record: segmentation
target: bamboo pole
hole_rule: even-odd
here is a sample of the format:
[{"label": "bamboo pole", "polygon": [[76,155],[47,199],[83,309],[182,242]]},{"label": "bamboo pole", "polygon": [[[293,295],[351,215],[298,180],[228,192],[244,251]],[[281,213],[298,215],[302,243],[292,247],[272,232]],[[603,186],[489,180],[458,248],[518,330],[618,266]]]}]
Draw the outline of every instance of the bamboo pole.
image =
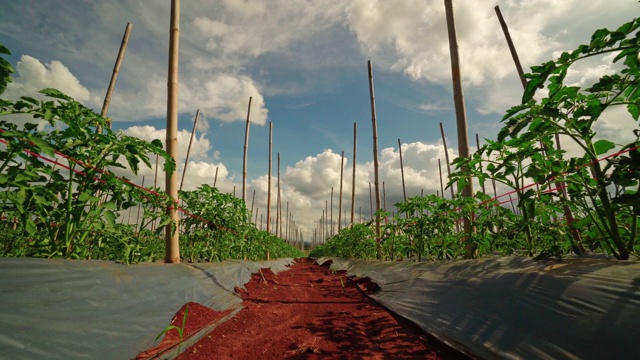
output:
[{"label": "bamboo pole", "polygon": [[[450,49],[453,88],[458,137],[458,148],[460,157],[469,158],[470,154],[467,127],[467,121],[459,62],[458,50],[453,9],[452,0],[444,0],[445,7]],[[470,216],[465,216],[463,219],[464,230],[468,237],[465,244],[465,258],[472,258],[475,256],[476,248],[475,244],[470,240],[473,230]],[[473,198],[473,187],[469,169],[464,167],[462,170],[467,175],[467,182],[462,191],[462,195],[469,198]]]},{"label": "bamboo pole", "polygon": [[216,169],[214,179],[213,187],[215,188],[216,186],[218,175],[218,173],[219,167],[216,167]]},{"label": "bamboo pole", "polygon": [[[117,57],[113,70],[110,82],[104,99],[103,104],[101,111],[101,116],[106,118],[112,95],[116,82],[119,72],[122,61],[125,55],[132,26],[132,23],[127,23],[123,37]],[[111,127],[111,121],[107,119],[107,123],[110,129]],[[102,128],[99,127],[97,130],[98,133],[102,133]]]},{"label": "bamboo pole", "polygon": [[[479,143],[479,136],[477,132],[476,134],[476,140],[477,150],[478,152],[480,148]],[[483,194],[486,194],[486,189],[484,183],[484,181],[481,185]],[[483,170],[482,165],[482,161],[479,161],[479,166],[481,173]]]},{"label": "bamboo pole", "polygon": [[[268,157],[268,181],[267,204],[267,211],[266,215],[267,219],[271,219],[271,188],[272,166],[272,121],[269,124],[269,134]],[[270,234],[270,223],[268,220],[266,230]]]},{"label": "bamboo pole", "polygon": [[401,173],[403,192],[403,196],[405,203],[407,200],[406,192],[405,181],[403,166],[403,158],[402,154],[401,143],[400,138],[398,138],[399,151],[400,163],[401,169]]},{"label": "bamboo pole", "polygon": [[[138,208],[136,220],[136,225],[139,225],[140,221],[140,212],[142,208],[142,205],[140,204],[138,204]],[[144,187],[145,179],[144,175],[142,179],[142,183],[141,185],[143,189]]]},{"label": "bamboo pole", "polygon": [[245,135],[244,146],[243,167],[242,200],[246,202],[246,189],[247,167],[248,143],[249,141],[250,119],[252,97],[250,97],[248,107],[246,121]]},{"label": "bamboo pole", "polygon": [[[157,187],[158,172],[159,160],[159,156],[160,155],[156,154],[155,168],[154,183],[154,191]],[[151,231],[154,232],[155,230],[156,220],[154,219],[151,226]]]},{"label": "bamboo pole", "polygon": [[442,171],[441,162],[440,158],[438,158],[438,162],[440,181],[440,189],[441,187],[440,194],[441,196],[444,200],[444,189],[443,184]]},{"label": "bamboo pole", "polygon": [[[374,86],[373,77],[372,64],[370,60],[368,62],[368,71],[371,107],[373,137],[373,149],[374,171],[374,179],[376,203],[376,213],[377,214],[380,209],[381,205],[379,187],[378,141],[377,124],[375,104]],[[377,253],[376,255],[377,259],[381,259],[382,257],[381,237],[380,226],[380,216],[376,215],[376,231]]]},{"label": "bamboo pole", "polygon": [[191,134],[186,156],[185,163],[182,174],[182,176],[179,189],[181,191],[183,187],[184,180],[186,172],[190,154],[190,150],[191,148],[199,117],[200,111],[198,108],[195,116],[193,128]]},{"label": "bamboo pole", "polygon": [[287,200],[286,205],[286,211],[287,217],[285,225],[285,234],[284,239],[288,241],[290,240],[289,234],[290,235],[289,230],[290,232],[289,225],[290,216],[289,209],[289,203]]},{"label": "bamboo pole", "polygon": [[331,235],[331,233],[329,229],[329,213],[328,200],[325,200],[325,240],[328,239]]},{"label": "bamboo pole", "polygon": [[[179,29],[180,7],[180,0],[172,0],[171,5],[171,15],[168,75],[169,73],[168,87],[167,120],[166,145],[168,154],[176,161],[178,153],[177,133],[178,107],[178,71],[179,49]],[[167,213],[175,227],[175,232],[171,225],[166,227],[165,236],[165,263],[180,263],[179,236],[179,218],[176,206],[179,200],[177,182],[177,172],[175,171],[170,174],[166,174],[166,192],[172,198],[173,204],[169,205],[167,209]]]},{"label": "bamboo pole", "polygon": [[[584,251],[581,245],[582,240],[580,234],[573,224],[575,221],[573,214],[570,208],[566,203],[568,197],[566,191],[565,182],[560,178],[557,182],[558,186],[560,189],[559,193],[561,198],[564,200],[563,206],[563,212],[568,225],[573,242],[572,246],[575,253],[579,255],[583,255]],[[524,71],[510,34],[509,30],[498,5],[494,8],[504,34],[517,71],[523,87],[526,91],[527,81],[524,75]],[[558,133],[555,133],[556,150],[562,150],[560,143],[560,138]],[[541,141],[541,146],[546,154],[546,149]]]},{"label": "bamboo pole", "polygon": [[386,182],[382,181],[382,209],[385,211],[387,211],[386,196],[386,190],[385,183]]},{"label": "bamboo pole", "polygon": [[342,205],[343,185],[343,181],[344,159],[344,151],[342,151],[341,156],[341,164],[340,179],[339,196],[339,200],[338,221],[338,232],[340,232],[342,225],[341,221],[342,219]]},{"label": "bamboo pole", "polygon": [[514,45],[507,25],[503,17],[498,4],[494,8],[504,34],[512,57],[521,82],[523,87],[526,88],[527,84],[527,80],[524,76],[524,72],[522,67],[516,50]]},{"label": "bamboo pole", "polygon": [[330,235],[333,236],[334,234],[333,214],[333,203],[334,187],[331,187],[330,198],[330,205],[331,203],[330,210],[330,227],[331,225]]},{"label": "bamboo pole", "polygon": [[370,204],[370,219],[373,220],[373,207],[372,190],[371,184],[369,181],[369,186]]},{"label": "bamboo pole", "polygon": [[282,233],[282,215],[281,198],[280,175],[280,154],[278,151],[277,156],[277,195],[276,228],[276,236],[282,238],[283,234]]},{"label": "bamboo pole", "polygon": [[353,150],[353,154],[352,177],[352,184],[351,207],[351,216],[350,221],[352,225],[354,223],[355,203],[355,199],[356,177],[356,170],[357,136],[357,124],[358,123],[354,122],[354,133]]},{"label": "bamboo pole", "polygon": [[[254,212],[254,208],[255,200],[256,190],[254,189],[253,191],[251,207],[251,214],[252,216]],[[257,214],[257,209],[256,212]]]},{"label": "bamboo pole", "polygon": [[[440,127],[445,153],[445,158],[447,167],[448,181],[451,174],[450,162],[449,157],[448,150],[445,133],[443,126],[441,121],[440,123]],[[452,184],[450,189],[451,193],[451,199],[454,199],[455,195],[454,194],[454,185]],[[443,199],[444,197],[444,192],[443,194]]]}]

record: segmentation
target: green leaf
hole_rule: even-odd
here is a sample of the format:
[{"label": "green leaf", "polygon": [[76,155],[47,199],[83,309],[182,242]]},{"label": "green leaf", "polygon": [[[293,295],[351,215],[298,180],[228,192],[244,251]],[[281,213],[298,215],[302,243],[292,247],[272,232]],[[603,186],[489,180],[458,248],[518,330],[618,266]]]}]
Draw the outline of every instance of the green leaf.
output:
[{"label": "green leaf", "polygon": [[53,98],[69,101],[74,101],[72,100],[74,99],[67,95],[56,89],[52,88],[46,88],[42,90],[41,89],[40,93]]},{"label": "green leaf", "polygon": [[639,106],[636,104],[628,104],[627,107],[628,111],[636,121],[638,121],[640,117],[640,106]]},{"label": "green leaf", "polygon": [[596,155],[601,155],[606,153],[610,150],[614,148],[615,148],[615,144],[613,142],[606,140],[599,140],[594,143],[594,147],[596,152]]},{"label": "green leaf", "polygon": [[35,223],[32,218],[28,216],[26,219],[25,224],[25,229],[28,234],[32,236],[36,233],[37,228]]}]

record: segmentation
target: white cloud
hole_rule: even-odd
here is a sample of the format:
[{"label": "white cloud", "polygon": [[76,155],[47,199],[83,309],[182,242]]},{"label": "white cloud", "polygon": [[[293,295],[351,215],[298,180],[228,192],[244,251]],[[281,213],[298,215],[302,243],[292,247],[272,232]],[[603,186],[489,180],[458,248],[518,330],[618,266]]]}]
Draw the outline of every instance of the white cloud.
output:
[{"label": "white cloud", "polygon": [[13,82],[8,84],[6,91],[3,96],[10,99],[16,99],[21,96],[36,96],[37,92],[45,88],[55,88],[72,97],[79,102],[87,102],[90,98],[91,94],[70,71],[68,68],[58,61],[53,61],[48,64],[43,64],[37,59],[28,55],[22,55],[16,66],[16,74],[14,77]]}]

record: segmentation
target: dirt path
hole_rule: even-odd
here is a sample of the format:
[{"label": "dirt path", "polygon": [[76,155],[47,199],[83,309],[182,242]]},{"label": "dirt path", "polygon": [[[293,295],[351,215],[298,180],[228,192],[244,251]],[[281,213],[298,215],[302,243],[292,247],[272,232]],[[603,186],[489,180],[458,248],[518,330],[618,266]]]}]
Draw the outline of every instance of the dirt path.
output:
[{"label": "dirt path", "polygon": [[[242,289],[235,289],[244,299],[242,310],[229,320],[223,323],[184,352],[178,359],[464,359],[468,358],[425,334],[415,325],[389,312],[366,296],[363,292],[374,291],[377,285],[366,281],[347,278],[345,272],[335,272],[320,266],[307,259],[300,259],[288,270],[274,275],[270,270],[264,269],[252,276],[252,280]],[[189,310],[188,323],[199,313],[220,318],[224,313],[210,313],[195,304]],[[173,324],[180,325],[183,317],[177,313]]]}]

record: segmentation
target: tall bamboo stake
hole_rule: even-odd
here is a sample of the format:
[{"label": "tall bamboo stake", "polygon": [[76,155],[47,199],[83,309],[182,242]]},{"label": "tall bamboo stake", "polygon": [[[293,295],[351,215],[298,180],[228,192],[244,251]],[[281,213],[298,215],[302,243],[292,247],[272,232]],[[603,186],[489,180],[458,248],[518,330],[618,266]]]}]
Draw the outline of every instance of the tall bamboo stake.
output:
[{"label": "tall bamboo stake", "polygon": [[198,108],[195,116],[193,128],[191,133],[186,156],[184,168],[183,169],[181,181],[179,189],[181,191],[183,187],[184,180],[187,169],[188,161],[189,161],[190,151],[192,144],[197,125],[197,124],[199,117],[200,111]]},{"label": "tall bamboo stake", "polygon": [[[478,151],[479,151],[480,148],[479,143],[479,137],[477,132],[476,134],[476,143]],[[486,189],[484,183],[481,184],[483,194],[486,194]],[[480,162],[479,160],[479,167],[481,172],[483,171],[482,164],[481,160]]]},{"label": "tall bamboo stake", "polygon": [[[385,183],[386,182],[382,181],[382,199],[383,205],[382,203],[382,208],[385,212],[387,211],[386,196],[386,192]],[[385,215],[385,225],[387,222],[387,218]]]},{"label": "tall bamboo stake", "polygon": [[[376,214],[377,214],[381,206],[379,186],[378,141],[377,124],[375,104],[374,87],[372,67],[371,61],[369,59],[368,64],[369,84],[372,120],[373,138],[373,149],[374,171],[374,179],[376,203]],[[380,216],[376,215],[376,225],[377,259],[381,259],[382,257],[381,237],[380,226]]]},{"label": "tall bamboo stake", "polygon": [[276,228],[276,236],[282,237],[282,217],[281,198],[280,175],[280,154],[278,151],[277,156],[277,195]]},{"label": "tall bamboo stake", "polygon": [[330,227],[331,225],[330,235],[333,236],[334,234],[333,214],[333,203],[334,187],[331,187],[330,200],[330,205],[331,203],[330,210]]},{"label": "tall bamboo stake", "polygon": [[[444,0],[445,6],[451,58],[452,78],[458,137],[458,148],[460,157],[469,158],[470,154],[467,127],[467,121],[459,62],[458,49],[455,26],[452,0]],[[464,230],[468,237],[465,246],[465,258],[472,258],[475,256],[476,248],[475,244],[471,241],[471,234],[473,230],[470,216],[465,216],[463,219]],[[462,195],[469,198],[473,197],[473,191],[471,175],[468,168],[461,169],[467,175],[467,183],[463,188]]]},{"label": "tall bamboo stake", "polygon": [[[440,122],[440,127],[445,153],[445,158],[447,167],[448,181],[451,174],[450,162],[449,158],[448,149],[447,145],[446,138],[442,122]],[[454,193],[454,185],[452,184],[450,189],[451,193],[451,197],[453,200],[455,196]],[[443,194],[443,199],[444,197],[444,192]]]},{"label": "tall bamboo stake", "polygon": [[249,139],[250,121],[251,105],[252,101],[252,97],[250,97],[248,107],[246,120],[245,137],[244,146],[243,169],[243,173],[242,196],[242,200],[246,202],[246,189],[247,167],[248,143]]},{"label": "tall bamboo stake", "polygon": [[523,87],[526,88],[527,84],[527,80],[524,76],[524,72],[522,67],[516,50],[509,32],[509,30],[498,5],[497,4],[494,8],[501,26],[507,42],[511,54]]},{"label": "tall bamboo stake", "polygon": [[405,181],[403,166],[403,158],[402,154],[401,143],[400,138],[398,138],[399,151],[400,163],[401,169],[401,173],[403,192],[403,196],[405,203],[407,200],[406,192]]},{"label": "tall bamboo stake", "polygon": [[440,194],[443,199],[444,199],[444,191],[443,182],[442,171],[441,162],[440,158],[438,158],[438,162],[440,181]]},{"label": "tall bamboo stake", "polygon": [[369,186],[370,204],[370,219],[373,220],[373,204],[372,193],[372,189],[371,182],[369,182]]},{"label": "tall bamboo stake", "polygon": [[325,200],[325,224],[324,222],[325,230],[325,235],[324,239],[327,239],[330,235],[329,229],[328,226],[329,223],[328,222],[329,213],[328,208],[328,202],[329,201]]},{"label": "tall bamboo stake", "polygon": [[[140,212],[142,208],[142,205],[140,204],[138,204],[138,208],[136,220],[136,225],[139,225],[140,223]],[[142,183],[141,185],[143,189],[144,187],[145,179],[144,175],[142,179]]]},{"label": "tall bamboo stake", "polygon": [[[178,153],[177,132],[178,108],[178,71],[179,49],[179,29],[180,7],[180,0],[172,0],[171,5],[171,9],[169,57],[168,75],[169,73],[168,88],[167,115],[167,122],[166,143],[167,151],[172,158],[176,161]],[[165,263],[180,263],[179,240],[179,218],[177,210],[175,207],[178,203],[177,171],[170,174],[166,174],[166,192],[171,197],[173,202],[167,209],[167,213],[175,227],[175,232],[171,225],[166,227],[165,236]]]},{"label": "tall bamboo stake", "polygon": [[[272,167],[272,122],[269,122],[269,135],[268,154],[268,182],[267,205],[267,213],[266,215],[267,219],[271,219],[271,189]],[[270,223],[268,220],[266,230],[270,234]]]},{"label": "tall bamboo stake", "polygon": [[342,216],[341,218],[342,212],[342,203],[343,185],[343,181],[344,159],[344,151],[342,151],[341,156],[341,164],[340,179],[339,196],[339,200],[338,221],[338,232],[340,232],[342,223],[341,224]]},{"label": "tall bamboo stake", "polygon": [[[110,82],[106,93],[101,111],[101,116],[106,118],[112,95],[116,82],[119,72],[120,67],[125,55],[132,26],[131,23],[127,23],[123,37],[117,57],[113,70]],[[98,127],[97,132],[102,134],[102,129]],[[109,119],[107,124],[111,129],[111,122]]]},{"label": "tall bamboo stake", "polygon": [[256,190],[254,189],[253,191],[251,207],[251,214],[253,215],[254,210],[254,206],[255,200]]},{"label": "tall bamboo stake", "polygon": [[354,122],[354,133],[353,150],[353,154],[352,177],[352,184],[351,207],[351,216],[350,221],[352,225],[354,223],[355,203],[355,199],[356,177],[356,170],[357,136],[357,124],[358,123]]},{"label": "tall bamboo stake", "polygon": [[[155,167],[154,184],[154,191],[157,187],[158,171],[158,169],[159,156],[157,153],[156,155]],[[152,222],[151,227],[151,231],[154,232],[155,230],[156,221],[155,218]]]},{"label": "tall bamboo stake", "polygon": [[290,216],[289,209],[289,203],[287,200],[286,205],[286,211],[287,217],[285,227],[285,234],[284,239],[288,241],[290,240],[290,236],[289,230],[290,232],[289,225],[289,220]]},{"label": "tall bamboo stake", "polygon": [[[563,212],[568,225],[569,225],[570,233],[573,241],[572,245],[574,252],[580,255],[584,253],[584,250],[581,244],[582,240],[580,234],[574,225],[575,220],[570,207],[566,203],[567,197],[565,183],[561,178],[557,183],[560,189],[559,193],[561,198],[565,200],[563,204]],[[509,30],[498,5],[494,8],[504,34],[521,82],[524,89],[527,87],[527,83],[522,66],[513,42],[511,38]],[[555,133],[556,149],[561,150],[559,133]],[[541,145],[544,151],[544,146],[541,141]]]},{"label": "tall bamboo stake", "polygon": [[216,168],[214,179],[213,186],[215,189],[216,185],[218,176],[218,173],[219,167],[216,167]]},{"label": "tall bamboo stake", "polygon": [[320,240],[325,238],[326,236],[325,212],[324,208],[322,211],[321,224],[320,236]]}]

